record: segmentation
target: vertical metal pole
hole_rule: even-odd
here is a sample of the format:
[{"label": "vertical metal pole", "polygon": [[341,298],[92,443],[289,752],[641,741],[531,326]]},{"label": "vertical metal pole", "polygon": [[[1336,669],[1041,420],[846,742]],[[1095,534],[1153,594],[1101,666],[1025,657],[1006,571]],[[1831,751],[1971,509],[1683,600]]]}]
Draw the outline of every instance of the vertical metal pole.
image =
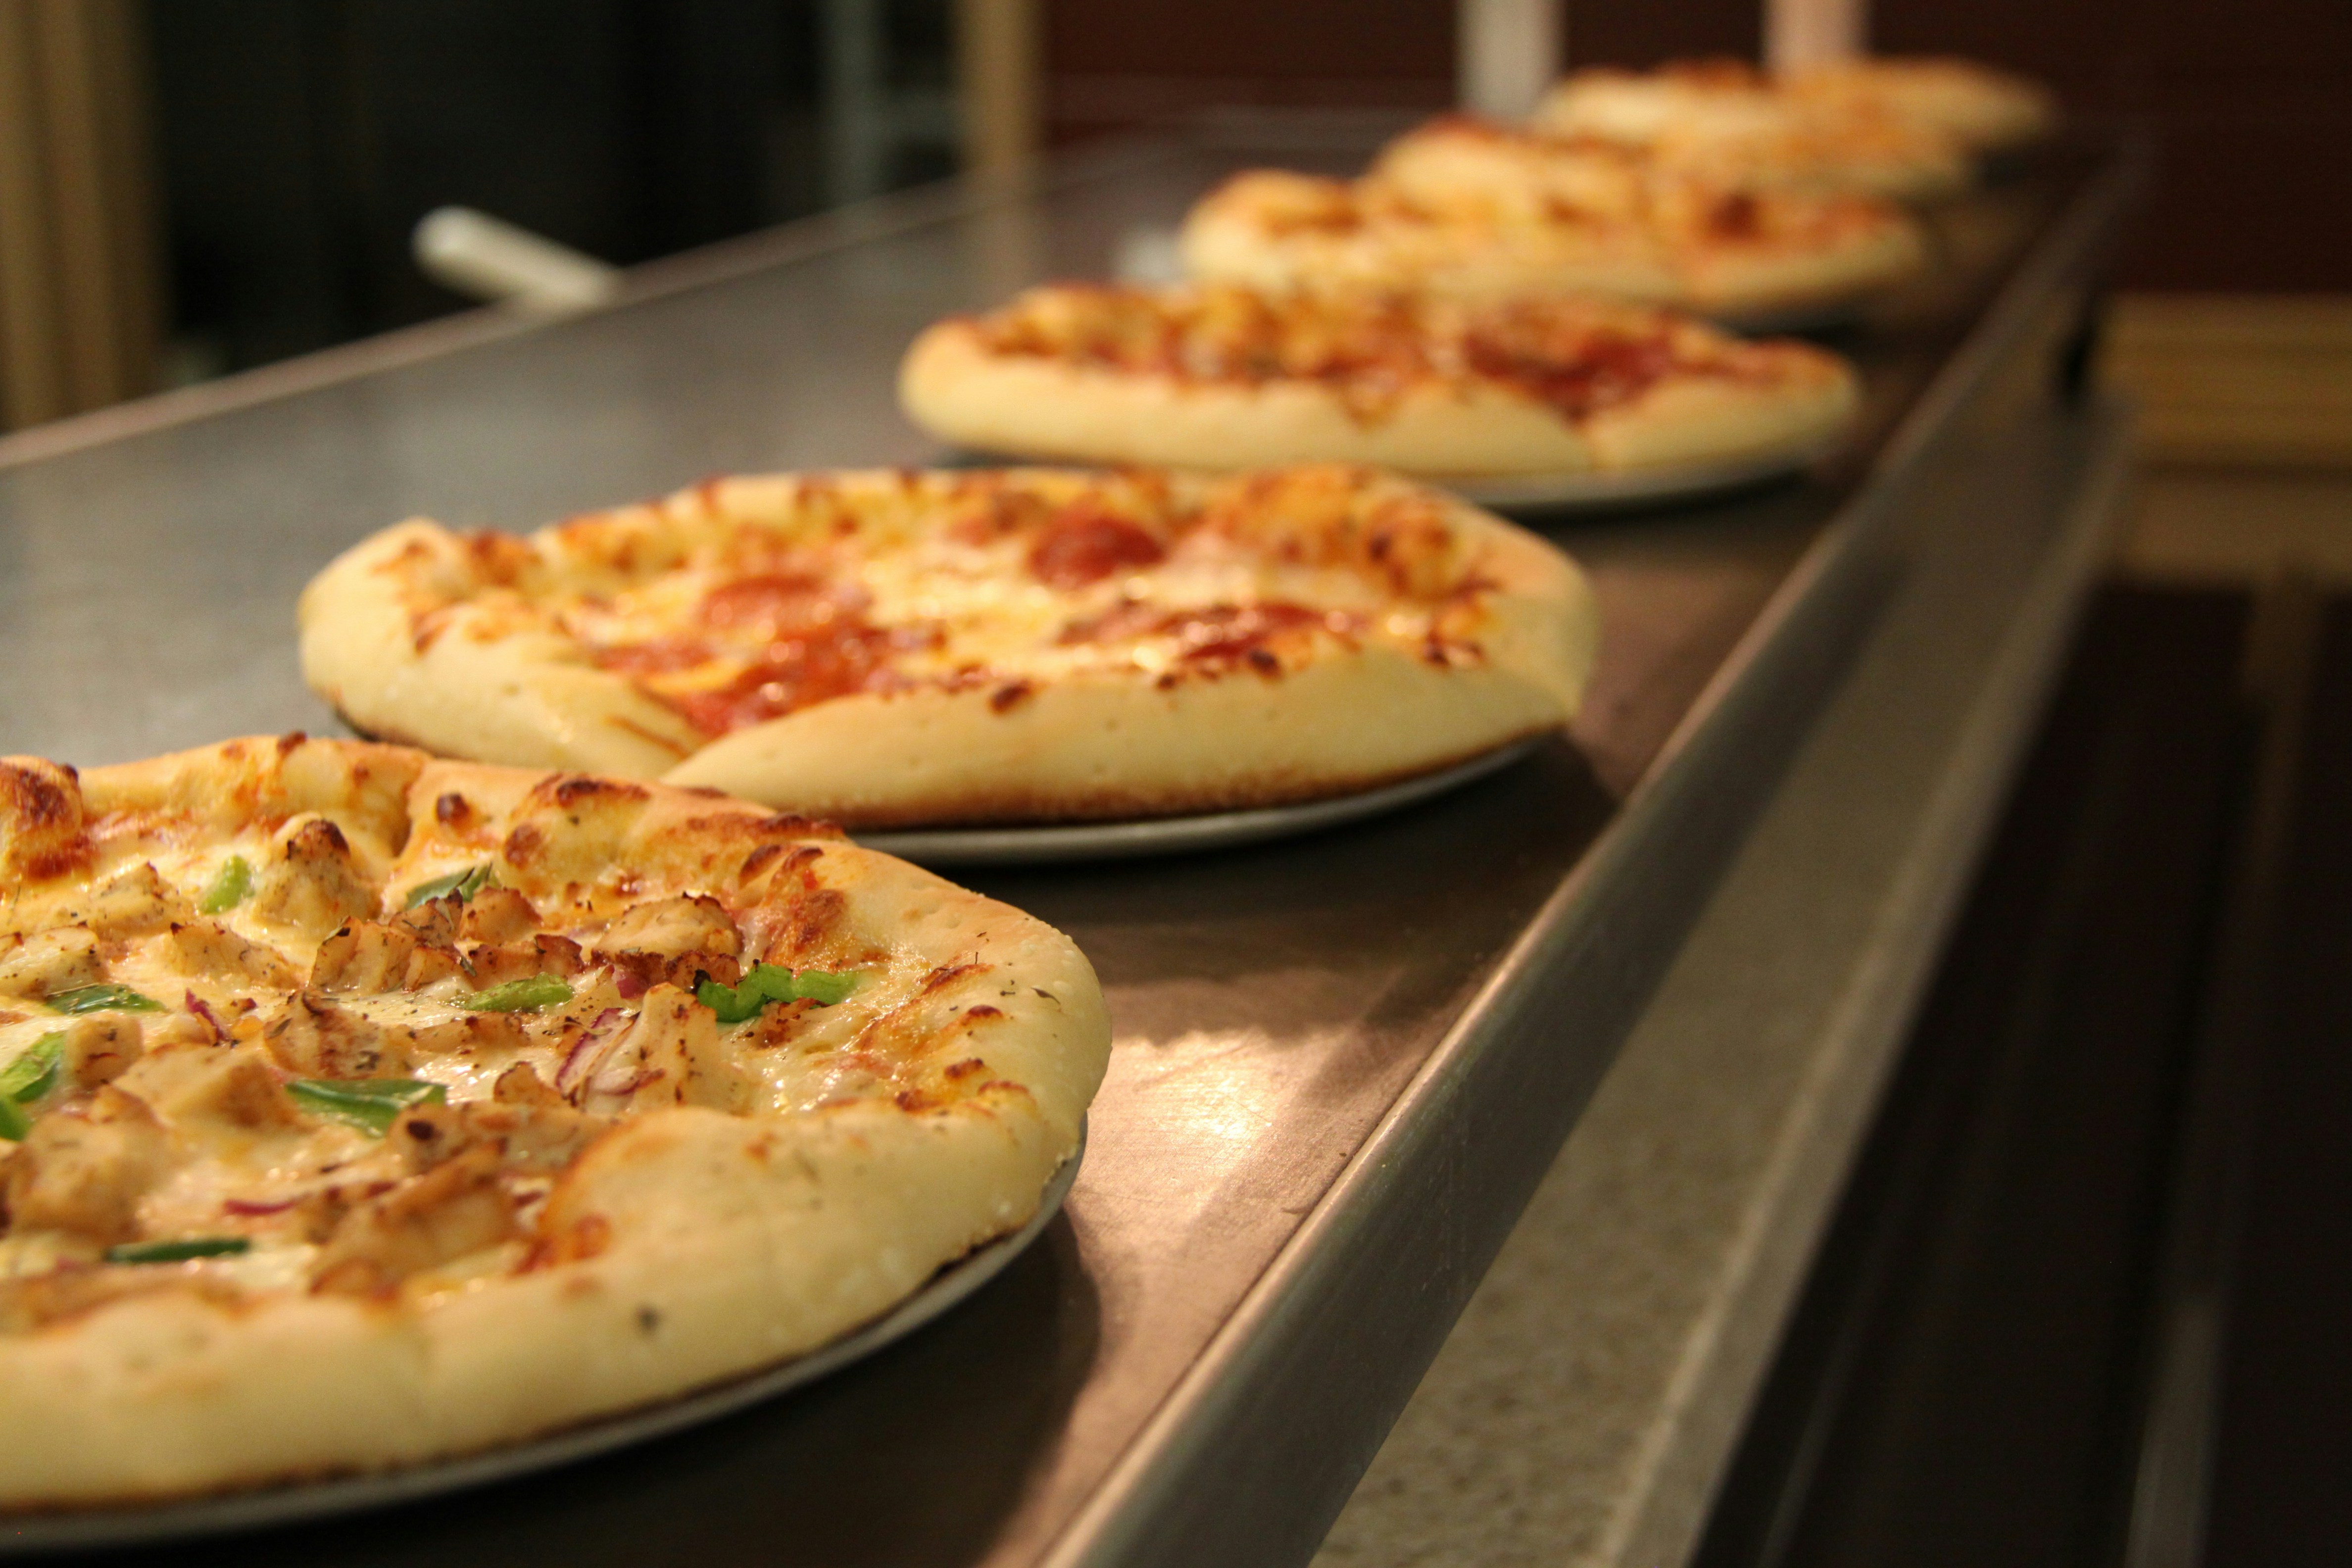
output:
[{"label": "vertical metal pole", "polygon": [[1764,27],[1766,65],[1775,72],[1858,57],[1867,52],[1868,0],[1765,0]]},{"label": "vertical metal pole", "polygon": [[1033,164],[1043,140],[1041,80],[1043,69],[1038,0],[958,0],[956,45],[959,100],[964,163],[967,170],[992,178],[1014,174]]},{"label": "vertical metal pole", "polygon": [[1565,29],[1565,0],[1457,0],[1457,88],[1461,107],[1476,113],[1502,118],[1518,118],[1530,113],[1560,68]]},{"label": "vertical metal pole", "polygon": [[880,194],[886,186],[887,139],[882,0],[825,0],[824,14],[825,61],[824,113],[826,138],[827,199],[835,205]]}]

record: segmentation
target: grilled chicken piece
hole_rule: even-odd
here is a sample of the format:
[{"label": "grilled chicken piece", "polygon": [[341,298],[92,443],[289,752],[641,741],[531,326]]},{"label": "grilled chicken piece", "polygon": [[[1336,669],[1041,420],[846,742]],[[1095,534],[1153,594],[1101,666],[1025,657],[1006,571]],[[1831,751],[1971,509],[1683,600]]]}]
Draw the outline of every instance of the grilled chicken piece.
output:
[{"label": "grilled chicken piece", "polygon": [[74,1018],[65,1026],[61,1058],[66,1072],[79,1087],[90,1089],[113,1080],[140,1058],[144,1046],[142,1026],[137,1016],[118,1013],[100,1013]]},{"label": "grilled chicken piece", "polygon": [[86,922],[99,935],[113,940],[143,935],[164,930],[175,921],[193,920],[196,912],[185,896],[164,880],[151,861],[130,868],[110,879],[92,898]]},{"label": "grilled chicken piece", "polygon": [[417,933],[405,926],[364,921],[343,925],[319,946],[312,966],[309,984],[313,990],[372,994],[404,989],[419,942]]},{"label": "grilled chicken piece", "polygon": [[289,996],[264,1023],[261,1037],[270,1056],[287,1072],[304,1078],[360,1079],[400,1077],[409,1068],[408,1038],[316,993],[301,992]]},{"label": "grilled chicken piece", "polygon": [[597,953],[645,952],[672,958],[700,952],[739,958],[742,951],[740,931],[719,901],[706,893],[676,896],[641,905],[624,912],[592,945]]},{"label": "grilled chicken piece", "polygon": [[299,984],[299,977],[272,949],[251,941],[216,921],[199,919],[169,927],[169,936],[182,970],[193,976],[217,976],[225,973],[236,974],[261,985],[290,987]]},{"label": "grilled chicken piece", "polygon": [[323,939],[345,922],[377,913],[379,897],[357,863],[347,838],[331,819],[313,816],[296,819],[280,837],[278,848],[258,873],[251,909],[263,921],[295,928],[307,935]]},{"label": "grilled chicken piece", "polygon": [[506,1240],[517,1233],[513,1200],[499,1184],[500,1150],[484,1142],[352,1208],[326,1243],[312,1276],[315,1292],[362,1295],[387,1294],[413,1275]]},{"label": "grilled chicken piece", "polygon": [[134,1236],[136,1205],[164,1172],[170,1151],[166,1135],[151,1109],[141,1100],[110,1086],[100,1089],[86,1104],[58,1109],[37,1121],[6,1163],[5,1194],[11,1229],[54,1229],[75,1233],[104,1245]]},{"label": "grilled chicken piece", "polygon": [[582,1108],[598,1113],[682,1104],[734,1110],[748,1091],[748,1080],[721,1049],[715,1016],[681,987],[663,983],[646,992],[639,1016],[611,1040],[581,1084]]},{"label": "grilled chicken piece", "polygon": [[43,996],[100,981],[101,971],[97,935],[86,928],[75,926],[38,932],[29,936],[11,936],[0,951],[0,989],[23,994]]},{"label": "grilled chicken piece", "polygon": [[541,923],[537,911],[522,893],[501,886],[482,889],[466,907],[459,923],[459,934],[465,941],[499,945],[514,942],[540,931]]}]

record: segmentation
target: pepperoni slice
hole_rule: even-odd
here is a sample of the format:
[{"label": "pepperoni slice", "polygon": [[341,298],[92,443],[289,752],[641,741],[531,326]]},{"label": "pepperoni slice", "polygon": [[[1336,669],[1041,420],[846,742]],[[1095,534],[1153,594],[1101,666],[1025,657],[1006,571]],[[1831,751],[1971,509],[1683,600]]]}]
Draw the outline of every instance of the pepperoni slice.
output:
[{"label": "pepperoni slice", "polygon": [[1149,567],[1165,559],[1166,551],[1155,536],[1137,523],[1084,502],[1066,510],[1047,523],[1028,552],[1027,565],[1032,574],[1045,585],[1066,591],[1087,586],[1126,567]]},{"label": "pepperoni slice", "polygon": [[1508,384],[1555,407],[1573,420],[1632,401],[1669,374],[1687,367],[1679,364],[1671,341],[1664,334],[1639,336],[1612,331],[1591,332],[1568,354],[1543,352],[1540,344],[1523,347],[1498,335],[1473,332],[1464,343],[1465,363],[1479,375]]}]

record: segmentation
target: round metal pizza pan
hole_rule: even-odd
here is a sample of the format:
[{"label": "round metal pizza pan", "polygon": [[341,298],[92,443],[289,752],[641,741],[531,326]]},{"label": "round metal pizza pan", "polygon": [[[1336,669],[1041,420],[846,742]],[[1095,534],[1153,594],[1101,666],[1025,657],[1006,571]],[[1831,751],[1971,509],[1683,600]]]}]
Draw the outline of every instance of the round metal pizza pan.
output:
[{"label": "round metal pizza pan", "polygon": [[478,1455],[376,1474],[271,1488],[194,1501],[0,1519],[0,1556],[152,1543],[318,1519],[415,1500],[544,1470],[667,1435],[737,1412],[838,1371],[931,1321],[977,1291],[1032,1243],[1060,1211],[1078,1173],[1086,1142],[1083,1123],[1078,1147],[1048,1181],[1036,1214],[1023,1226],[950,1264],[885,1317],[807,1355],[680,1398]]},{"label": "round metal pizza pan", "polygon": [[1746,337],[1786,336],[1837,331],[1862,324],[1885,291],[1880,289],[1743,312],[1720,312],[1706,318],[1719,329]]},{"label": "round metal pizza pan", "polygon": [[1454,765],[1369,791],[1295,805],[1122,822],[858,833],[852,836],[859,845],[930,867],[1041,864],[1139,858],[1234,847],[1328,828],[1402,808],[1485,777],[1529,753],[1545,737],[1519,740]]},{"label": "round metal pizza pan", "polygon": [[1846,432],[1841,429],[1799,446],[1701,463],[1624,469],[1519,476],[1466,477],[1433,480],[1473,503],[1492,508],[1548,511],[1602,511],[1665,505],[1751,486],[1802,471],[1843,444]]}]

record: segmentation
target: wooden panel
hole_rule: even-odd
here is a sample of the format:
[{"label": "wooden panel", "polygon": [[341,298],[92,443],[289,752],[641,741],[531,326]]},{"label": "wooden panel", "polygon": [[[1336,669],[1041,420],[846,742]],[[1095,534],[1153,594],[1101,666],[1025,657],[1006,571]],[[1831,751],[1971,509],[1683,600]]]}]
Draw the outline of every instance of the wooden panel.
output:
[{"label": "wooden panel", "polygon": [[2352,472],[2167,466],[2146,474],[2119,545],[2116,571],[2134,580],[2186,584],[2257,586],[2290,572],[2335,586],[2352,584]]},{"label": "wooden panel", "polygon": [[1568,54],[1571,65],[1609,64],[1647,66],[1675,58],[1726,55],[1752,59],[1759,58],[1762,46],[1762,7],[1758,0],[1678,0],[1670,5],[1619,0],[1592,5],[1580,0],[1572,7],[1568,36]]},{"label": "wooden panel", "polygon": [[1452,102],[1454,88],[1454,26],[1452,0],[1289,0],[1277,5],[1256,0],[1128,0],[1112,6],[1095,0],[1050,0],[1046,9],[1049,137],[1063,142],[1197,108],[1223,104],[1352,108],[1438,108]]},{"label": "wooden panel", "polygon": [[1042,141],[1042,96],[1039,0],[956,0],[956,49],[965,167],[987,175],[1004,175],[1032,163]]},{"label": "wooden panel", "polygon": [[2136,0],[1877,0],[1872,24],[1874,46],[1889,51],[1955,51],[2010,64],[2052,80],[2079,114],[2146,122],[2160,137],[2163,164],[2150,207],[2119,272],[2126,287],[2158,289],[2332,290],[2352,289],[2352,8],[2336,0],[2169,0],[2153,6]]},{"label": "wooden panel", "polygon": [[2101,594],[1982,870],[1718,1501],[1698,1568],[1878,1568],[1895,1563],[2063,1568],[2114,1562],[2131,1478],[2129,1438],[2177,1121],[2209,971],[2213,893],[2229,852],[2252,751],[2239,678],[2248,606],[2241,595],[2125,588]]},{"label": "wooden panel", "polygon": [[161,303],[146,156],[146,103],[133,0],[0,0],[0,420],[13,427],[106,405],[148,389],[153,371]]},{"label": "wooden panel", "polygon": [[2106,378],[2140,402],[2148,452],[2161,461],[2352,466],[2352,295],[2283,296],[2130,294],[2116,300],[2104,353]]}]

